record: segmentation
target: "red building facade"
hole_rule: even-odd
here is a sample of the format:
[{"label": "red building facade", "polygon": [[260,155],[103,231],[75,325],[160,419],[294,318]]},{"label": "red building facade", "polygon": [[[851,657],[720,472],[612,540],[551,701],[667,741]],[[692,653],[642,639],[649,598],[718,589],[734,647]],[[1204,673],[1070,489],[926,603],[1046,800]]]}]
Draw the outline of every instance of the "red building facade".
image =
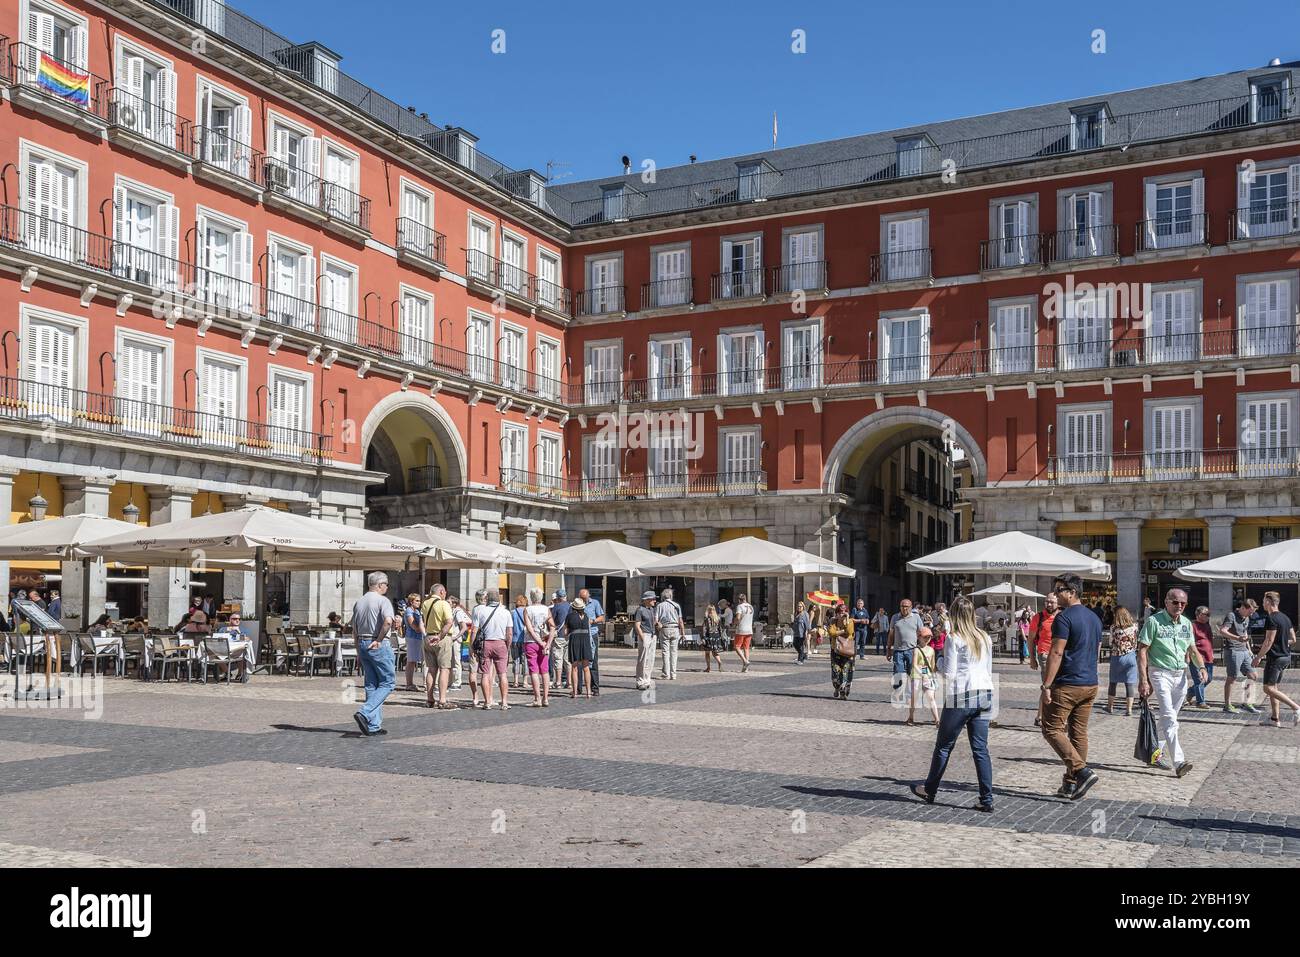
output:
[{"label": "red building facade", "polygon": [[[897,452],[921,442],[968,457],[976,533],[1016,527],[1105,553],[1116,563],[1118,598],[1132,606],[1177,564],[1290,534],[1294,519],[1300,158],[1289,65],[987,117],[559,187],[491,160],[466,130],[438,127],[361,85],[320,44],[294,44],[212,0],[9,0],[2,4],[0,324],[5,340],[0,459],[11,519],[90,510],[155,522],[252,501],[383,527],[427,521],[536,548],[609,535],[671,551],[751,532],[836,557],[861,571],[845,588],[878,604],[899,598],[906,557],[946,543],[949,527],[907,498],[951,510],[933,470]],[[295,617],[319,619],[359,584],[298,573],[280,582]],[[187,595],[183,574],[148,572],[150,617],[177,618]],[[251,586],[239,572],[215,587],[236,600]],[[92,583],[94,602],[121,592],[109,576]],[[788,606],[790,583],[771,583],[770,598]],[[717,586],[699,582],[691,603],[713,598]]]}]

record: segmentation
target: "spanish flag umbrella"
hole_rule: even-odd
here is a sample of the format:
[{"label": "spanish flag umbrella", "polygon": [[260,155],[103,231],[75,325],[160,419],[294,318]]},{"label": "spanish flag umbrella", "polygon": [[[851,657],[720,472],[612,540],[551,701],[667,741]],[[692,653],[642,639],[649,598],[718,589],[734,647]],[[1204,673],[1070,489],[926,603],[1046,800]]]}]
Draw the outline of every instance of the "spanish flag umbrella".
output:
[{"label": "spanish flag umbrella", "polygon": [[839,596],[835,593],[824,590],[815,590],[807,593],[806,598],[813,604],[825,607],[833,607],[840,601]]}]

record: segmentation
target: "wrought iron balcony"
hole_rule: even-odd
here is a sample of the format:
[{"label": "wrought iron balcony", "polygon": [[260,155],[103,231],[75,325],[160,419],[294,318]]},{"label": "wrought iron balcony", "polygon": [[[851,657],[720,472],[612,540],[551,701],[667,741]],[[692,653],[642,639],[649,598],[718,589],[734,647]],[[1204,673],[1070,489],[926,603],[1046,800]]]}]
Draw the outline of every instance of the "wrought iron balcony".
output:
[{"label": "wrought iron balcony", "polygon": [[1136,226],[1136,249],[1140,252],[1154,251],[1209,244],[1209,214],[1180,214],[1176,213],[1168,217],[1162,217],[1140,221]]},{"label": "wrought iron balcony", "polygon": [[1118,236],[1118,225],[1108,224],[1057,231],[1049,235],[1048,258],[1050,262],[1063,262],[1104,257],[1115,257],[1119,255]]},{"label": "wrought iron balcony", "polygon": [[246,192],[253,191],[260,193],[261,187],[257,181],[258,173],[265,168],[265,155],[245,143],[238,141],[225,130],[193,125],[190,129],[190,140],[186,150],[195,160],[194,174],[198,177],[210,176],[214,173],[225,182],[227,176]]},{"label": "wrought iron balcony", "polygon": [[411,494],[430,491],[442,486],[440,466],[435,465],[408,468],[408,474],[406,491]]},{"label": "wrought iron balcony", "polygon": [[792,294],[799,291],[808,292],[821,292],[828,289],[828,263],[820,260],[791,263],[772,267],[768,287],[773,294]]},{"label": "wrought iron balcony", "polygon": [[980,242],[980,268],[982,272],[1003,269],[1031,266],[1040,266],[1047,260],[1046,249],[1049,234],[1040,233],[1014,234]]},{"label": "wrought iron balcony", "polygon": [[765,269],[760,266],[750,268],[731,270],[713,274],[711,281],[711,295],[713,301],[742,300],[763,298],[766,294],[765,277]]},{"label": "wrought iron balcony", "polygon": [[332,437],[314,432],[190,409],[171,407],[110,394],[94,393],[61,385],[8,377],[0,378],[0,419],[45,423],[52,422],[73,432],[99,434],[182,447],[204,449],[224,454],[232,451],[257,457],[312,462],[332,459]]},{"label": "wrought iron balcony", "polygon": [[180,157],[186,156],[192,137],[189,121],[157,103],[123,88],[115,86],[108,90],[108,118],[111,129],[129,134],[121,140],[129,144],[133,142],[147,146],[155,146]]},{"label": "wrought iron balcony", "polygon": [[347,188],[298,168],[281,157],[263,157],[259,180],[266,190],[268,199],[276,198],[289,201],[324,217],[326,224],[336,223],[364,233],[370,233],[370,200]]},{"label": "wrought iron balcony", "polygon": [[595,316],[625,312],[624,285],[606,285],[583,290],[577,294],[578,304],[578,316]]},{"label": "wrought iron balcony", "polygon": [[516,298],[566,316],[571,315],[571,294],[569,290],[552,282],[540,278],[518,267],[478,250],[465,249],[466,260],[465,275],[469,281],[491,290],[504,292]]},{"label": "wrought iron balcony", "polygon": [[446,265],[446,239],[445,235],[418,221],[407,217],[401,217],[396,220],[398,250],[412,253],[432,263],[442,266]]},{"label": "wrought iron balcony", "polygon": [[657,280],[644,283],[642,287],[641,302],[640,306],[642,310],[668,308],[693,304],[693,291],[694,285],[692,276],[684,276]]},{"label": "wrought iron balcony", "polygon": [[623,500],[749,496],[767,492],[766,471],[749,469],[715,472],[683,472],[664,474],[631,473],[607,478],[567,478],[511,468],[501,468],[500,490],[516,494],[565,502],[614,501]]},{"label": "wrought iron balcony", "polygon": [[79,117],[88,125],[102,130],[108,123],[110,82],[79,65],[52,55],[29,43],[16,42],[8,44],[4,78],[14,86],[15,96],[31,97],[30,106],[74,118]]},{"label": "wrought iron balcony", "polygon": [[1241,448],[1094,453],[1057,455],[1048,459],[1045,478],[1050,484],[1065,485],[1109,484],[1166,481],[1175,482],[1203,479],[1257,479],[1294,478],[1300,475],[1300,450],[1295,447],[1258,445]]},{"label": "wrought iron balcony", "polygon": [[870,261],[870,280],[872,284],[892,282],[915,281],[928,281],[932,279],[932,250],[928,247],[917,248],[873,254]]},{"label": "wrought iron balcony", "polygon": [[1255,204],[1233,210],[1230,225],[1230,236],[1233,240],[1240,241],[1289,235],[1294,236],[1300,234],[1300,199],[1284,202],[1272,202]]}]

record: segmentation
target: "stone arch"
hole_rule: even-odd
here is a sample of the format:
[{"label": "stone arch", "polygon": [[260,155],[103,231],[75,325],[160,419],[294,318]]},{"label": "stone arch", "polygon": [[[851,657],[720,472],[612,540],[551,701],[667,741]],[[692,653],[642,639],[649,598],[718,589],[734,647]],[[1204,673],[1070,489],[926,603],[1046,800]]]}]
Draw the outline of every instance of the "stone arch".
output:
[{"label": "stone arch", "polygon": [[393,413],[405,410],[412,412],[426,423],[436,439],[446,460],[445,484],[463,486],[467,485],[467,453],[458,428],[447,411],[431,397],[413,392],[398,392],[390,394],[375,404],[363,423],[361,432],[362,460],[364,464],[372,444],[378,437],[382,439],[381,430],[384,423]]},{"label": "stone arch", "polygon": [[877,439],[876,444],[867,455],[866,464],[883,460],[889,453],[901,446],[917,439],[933,437],[935,433],[943,434],[946,423],[951,423],[954,439],[971,460],[973,485],[980,486],[986,485],[988,472],[983,450],[972,434],[954,417],[933,409],[911,406],[897,406],[873,412],[848,429],[835,444],[827,457],[823,478],[823,490],[831,494],[837,491],[845,465],[863,445]]}]

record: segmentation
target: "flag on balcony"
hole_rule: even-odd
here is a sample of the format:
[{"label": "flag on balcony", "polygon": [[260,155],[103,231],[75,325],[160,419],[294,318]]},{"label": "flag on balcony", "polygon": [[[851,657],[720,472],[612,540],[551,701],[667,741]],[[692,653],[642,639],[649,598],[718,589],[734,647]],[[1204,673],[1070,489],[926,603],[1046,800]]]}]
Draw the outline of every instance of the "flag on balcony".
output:
[{"label": "flag on balcony", "polygon": [[85,109],[89,104],[89,95],[90,77],[88,73],[80,73],[65,66],[45,53],[40,53],[37,84],[42,89]]}]

